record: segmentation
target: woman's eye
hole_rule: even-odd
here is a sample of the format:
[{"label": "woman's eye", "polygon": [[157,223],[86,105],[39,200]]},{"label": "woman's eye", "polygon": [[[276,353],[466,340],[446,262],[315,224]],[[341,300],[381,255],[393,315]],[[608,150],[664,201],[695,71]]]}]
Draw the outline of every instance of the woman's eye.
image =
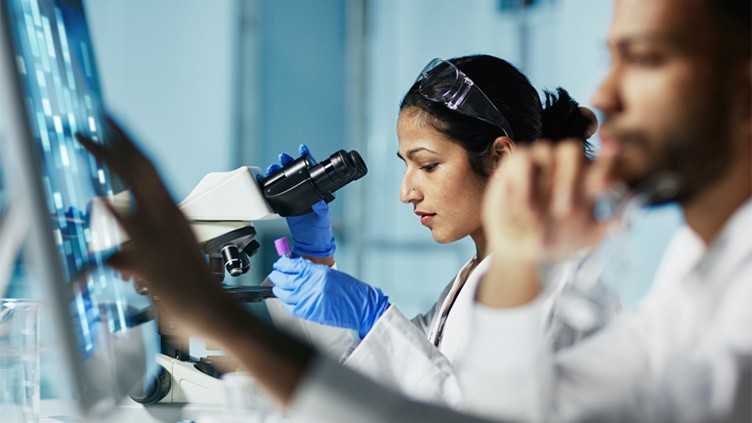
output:
[{"label": "woman's eye", "polygon": [[430,172],[434,170],[438,164],[439,163],[432,163],[434,164],[430,164],[422,166],[421,169],[425,171]]}]

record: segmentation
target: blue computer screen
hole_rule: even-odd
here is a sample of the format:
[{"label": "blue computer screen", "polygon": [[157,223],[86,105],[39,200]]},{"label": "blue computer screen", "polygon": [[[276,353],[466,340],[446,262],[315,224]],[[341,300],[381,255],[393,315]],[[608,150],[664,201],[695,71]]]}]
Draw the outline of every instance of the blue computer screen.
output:
[{"label": "blue computer screen", "polygon": [[[94,57],[94,51],[80,0],[9,0],[7,4],[12,40],[30,127],[41,153],[43,174],[42,179],[54,230],[53,239],[56,244],[66,283],[70,285],[70,307],[81,352],[87,357],[102,341],[99,337],[126,329],[134,324],[132,317],[149,306],[148,300],[135,294],[130,281],[104,263],[114,249],[92,249],[97,237],[117,237],[117,230],[107,230],[106,226],[116,226],[112,219],[103,226],[92,226],[92,200],[114,194],[122,189],[106,167],[92,158],[75,139],[74,133],[81,132],[103,143],[107,139],[103,125],[104,107]],[[117,240],[108,239],[106,244],[118,245]]]}]

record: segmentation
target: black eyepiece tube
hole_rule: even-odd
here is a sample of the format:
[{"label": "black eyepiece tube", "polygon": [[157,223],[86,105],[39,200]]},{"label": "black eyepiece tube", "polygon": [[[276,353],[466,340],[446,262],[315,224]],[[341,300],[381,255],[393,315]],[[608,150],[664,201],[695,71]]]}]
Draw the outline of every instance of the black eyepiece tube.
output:
[{"label": "black eyepiece tube", "polygon": [[334,198],[333,192],[347,184],[364,176],[368,172],[365,163],[357,151],[350,151],[340,150],[316,165],[310,157],[305,155],[289,163],[282,168],[260,181],[261,189],[264,196],[268,203],[276,213],[284,217],[301,215],[311,211],[311,206],[322,199],[330,203]]}]

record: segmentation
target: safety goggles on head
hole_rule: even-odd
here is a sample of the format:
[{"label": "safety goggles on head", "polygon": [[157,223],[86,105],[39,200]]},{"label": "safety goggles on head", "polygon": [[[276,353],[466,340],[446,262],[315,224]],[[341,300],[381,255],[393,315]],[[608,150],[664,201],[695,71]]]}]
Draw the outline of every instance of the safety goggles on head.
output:
[{"label": "safety goggles on head", "polygon": [[426,99],[443,104],[450,109],[466,116],[484,121],[500,128],[509,137],[514,139],[513,133],[506,119],[498,109],[479,87],[457,67],[452,63],[443,59],[437,58],[431,61],[421,72],[416,81],[419,85],[418,89],[420,94]]}]

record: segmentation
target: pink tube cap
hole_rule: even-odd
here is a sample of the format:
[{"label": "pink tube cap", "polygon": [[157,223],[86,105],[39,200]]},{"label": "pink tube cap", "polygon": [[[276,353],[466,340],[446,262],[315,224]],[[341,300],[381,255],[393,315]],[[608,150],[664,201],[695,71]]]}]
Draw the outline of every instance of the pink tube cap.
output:
[{"label": "pink tube cap", "polygon": [[275,248],[279,256],[285,256],[291,254],[291,249],[287,237],[280,237],[274,241]]}]

